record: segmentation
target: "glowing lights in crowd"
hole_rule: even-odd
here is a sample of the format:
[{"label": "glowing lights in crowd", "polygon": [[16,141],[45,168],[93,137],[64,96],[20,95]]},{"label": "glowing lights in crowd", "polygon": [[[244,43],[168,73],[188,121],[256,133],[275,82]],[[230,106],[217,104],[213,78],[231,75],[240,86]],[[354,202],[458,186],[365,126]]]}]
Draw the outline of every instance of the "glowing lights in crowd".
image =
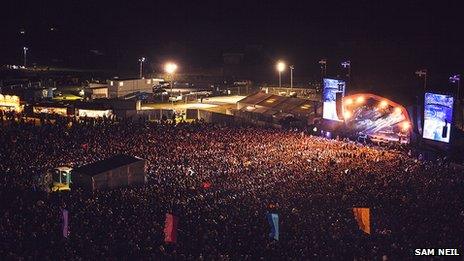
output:
[{"label": "glowing lights in crowd", "polygon": [[401,114],[402,113],[402,109],[399,107],[395,107],[394,109],[394,113],[397,114]]},{"label": "glowing lights in crowd", "polygon": [[353,104],[353,100],[350,98],[349,98],[344,101],[345,105],[352,105]]}]

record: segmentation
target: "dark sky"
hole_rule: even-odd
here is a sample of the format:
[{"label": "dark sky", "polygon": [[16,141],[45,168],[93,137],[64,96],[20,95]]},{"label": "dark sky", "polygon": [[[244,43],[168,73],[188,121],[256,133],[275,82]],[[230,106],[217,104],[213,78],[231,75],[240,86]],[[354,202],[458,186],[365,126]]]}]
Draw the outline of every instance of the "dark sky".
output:
[{"label": "dark sky", "polygon": [[[420,83],[415,79],[414,71],[423,66],[430,70],[430,86],[443,89],[449,88],[446,79],[451,72],[463,72],[462,8],[454,3],[440,1],[432,5],[422,1],[404,1],[396,3],[392,1],[283,1],[139,1],[60,1],[10,1],[2,4],[0,51],[0,63],[20,63],[22,55],[21,47],[26,44],[30,49],[30,61],[40,64],[87,68],[100,68],[122,71],[137,71],[137,58],[146,55],[153,70],[167,58],[177,60],[184,68],[221,66],[221,52],[257,47],[256,61],[249,61],[267,69],[272,76],[274,62],[281,57],[295,65],[295,77],[317,77],[319,73],[318,60],[325,56],[329,62],[329,73],[337,74],[340,60],[351,59],[353,66],[353,79],[359,88],[379,88],[386,92],[416,88]],[[22,28],[27,32],[24,36],[19,33]],[[51,26],[57,29],[49,32]]]}]

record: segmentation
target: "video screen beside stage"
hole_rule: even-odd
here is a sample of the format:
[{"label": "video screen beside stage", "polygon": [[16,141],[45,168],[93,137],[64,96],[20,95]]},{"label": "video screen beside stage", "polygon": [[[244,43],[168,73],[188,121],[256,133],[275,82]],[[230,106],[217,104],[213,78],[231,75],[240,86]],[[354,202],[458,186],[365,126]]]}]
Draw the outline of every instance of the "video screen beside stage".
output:
[{"label": "video screen beside stage", "polygon": [[448,95],[437,94],[431,93],[425,93],[424,110],[424,121],[423,138],[436,141],[442,142],[449,143],[450,139],[451,126],[453,111],[453,106],[454,100],[452,96]]},{"label": "video screen beside stage", "polygon": [[[323,78],[323,118],[328,120],[332,120],[341,121],[343,118],[342,103],[342,99],[345,93],[345,81],[333,79]],[[337,98],[339,102],[339,110],[337,114]]]}]

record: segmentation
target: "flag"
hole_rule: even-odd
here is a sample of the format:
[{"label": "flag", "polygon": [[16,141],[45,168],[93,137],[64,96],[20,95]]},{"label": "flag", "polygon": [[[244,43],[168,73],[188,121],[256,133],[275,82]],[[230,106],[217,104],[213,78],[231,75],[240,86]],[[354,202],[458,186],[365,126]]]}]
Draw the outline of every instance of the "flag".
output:
[{"label": "flag", "polygon": [[360,229],[366,233],[369,234],[371,234],[370,222],[370,209],[368,208],[353,208],[353,212],[356,220]]},{"label": "flag", "polygon": [[64,238],[68,238],[70,233],[69,228],[69,214],[68,210],[64,209],[62,209],[62,233]]},{"label": "flag", "polygon": [[209,182],[203,182],[202,187],[205,189],[209,189],[211,187],[211,183]]},{"label": "flag", "polygon": [[165,236],[165,242],[168,243],[176,243],[177,237],[177,230],[178,218],[172,214],[168,213],[167,212],[166,216],[164,232]]},{"label": "flag", "polygon": [[271,230],[272,231],[268,234],[270,238],[278,241],[279,239],[279,219],[278,214],[274,213],[268,213],[267,215],[267,219],[269,223]]}]

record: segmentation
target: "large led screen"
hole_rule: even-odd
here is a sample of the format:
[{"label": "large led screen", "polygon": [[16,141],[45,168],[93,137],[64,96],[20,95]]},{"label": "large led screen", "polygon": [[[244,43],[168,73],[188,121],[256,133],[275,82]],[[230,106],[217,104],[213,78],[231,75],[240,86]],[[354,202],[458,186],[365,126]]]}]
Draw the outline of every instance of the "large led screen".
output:
[{"label": "large led screen", "polygon": [[452,96],[430,93],[425,93],[424,110],[424,121],[423,138],[441,142],[449,143],[450,138],[451,126],[453,111],[453,104],[454,100]]},{"label": "large led screen", "polygon": [[339,108],[341,110],[343,106],[341,105],[342,99],[345,93],[345,82],[340,80],[324,78],[323,81],[323,117],[324,119],[340,121],[343,114],[343,112],[339,112],[337,115],[337,95],[339,96],[340,104]]}]

